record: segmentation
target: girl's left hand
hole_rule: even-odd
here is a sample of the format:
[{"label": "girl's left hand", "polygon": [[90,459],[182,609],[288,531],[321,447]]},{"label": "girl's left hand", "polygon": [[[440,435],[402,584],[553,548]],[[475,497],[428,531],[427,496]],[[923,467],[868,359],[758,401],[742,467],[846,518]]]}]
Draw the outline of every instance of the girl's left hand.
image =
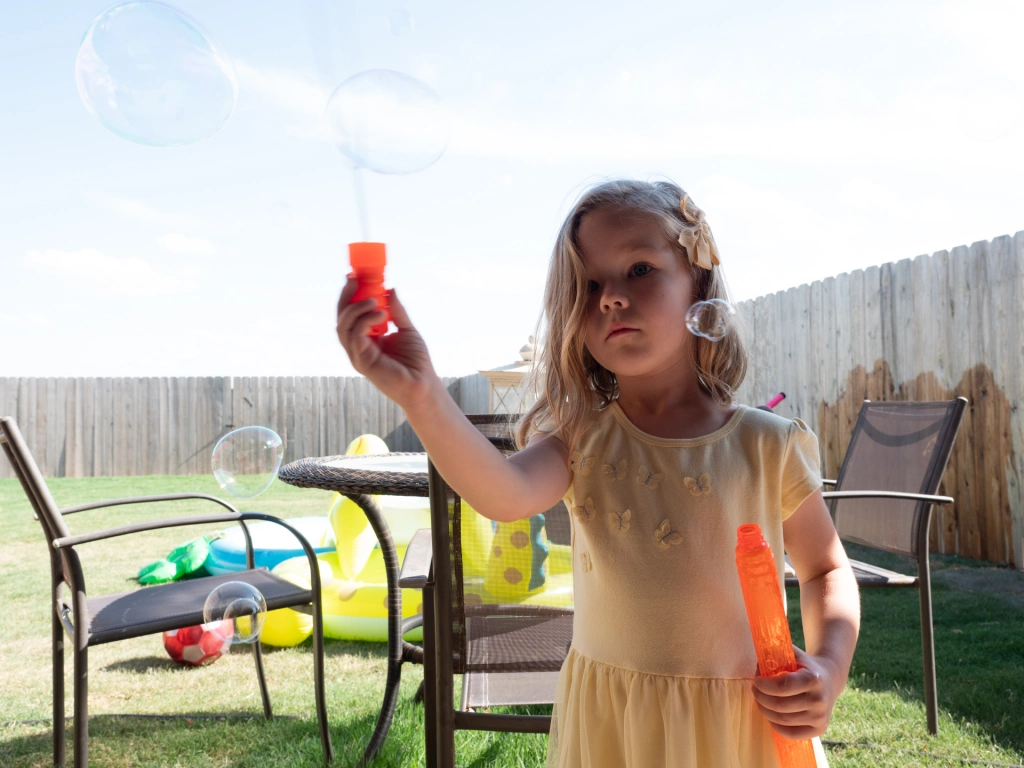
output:
[{"label": "girl's left hand", "polygon": [[801,669],[771,677],[756,676],[753,681],[752,690],[758,708],[769,722],[773,730],[790,740],[802,740],[822,735],[827,729],[834,704],[845,683],[837,679],[834,665],[827,658],[811,656],[794,645],[795,658]]}]

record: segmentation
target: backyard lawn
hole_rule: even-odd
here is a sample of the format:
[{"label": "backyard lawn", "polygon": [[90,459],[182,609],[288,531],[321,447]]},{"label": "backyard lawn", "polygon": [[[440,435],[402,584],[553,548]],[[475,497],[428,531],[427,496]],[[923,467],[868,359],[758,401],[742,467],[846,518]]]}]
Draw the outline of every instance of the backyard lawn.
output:
[{"label": "backyard lawn", "polygon": [[[868,590],[863,595],[863,628],[848,688],[837,704],[825,745],[832,766],[1021,765],[1024,761],[1024,574],[955,558],[932,556],[941,734],[925,736],[917,591]],[[169,660],[157,635],[90,649],[90,763],[95,766],[282,766],[320,766],[321,754],[314,716],[310,642],[293,649],[267,649],[267,675],[277,720],[264,722],[251,654],[236,650],[207,668],[183,668]],[[10,768],[51,765],[50,627],[48,597],[49,567],[44,539],[16,480],[0,480],[0,517],[4,532],[0,548],[0,602],[4,618],[0,651],[0,765]],[[384,687],[385,645],[328,641],[326,677],[331,729],[339,766],[355,765],[373,725]],[[206,531],[193,527],[100,542],[81,549],[89,592],[99,594],[130,589],[139,567],[167,553],[173,546]],[[220,493],[211,477],[175,477],[55,479],[50,484],[58,504],[68,505],[120,496],[184,492]],[[468,766],[542,766],[547,740],[541,735],[457,734],[458,765]],[[400,705],[388,741],[375,766],[423,766],[422,708],[411,701],[422,674],[419,667],[405,665]],[[209,504],[183,502],[87,512],[68,519],[72,533],[164,516],[215,511]],[[288,517],[326,514],[330,495],[276,483],[268,492],[240,508]],[[798,599],[795,591],[790,594],[791,623],[800,644]],[[71,661],[67,655],[67,712],[71,711]],[[172,717],[121,717],[145,713]]]}]

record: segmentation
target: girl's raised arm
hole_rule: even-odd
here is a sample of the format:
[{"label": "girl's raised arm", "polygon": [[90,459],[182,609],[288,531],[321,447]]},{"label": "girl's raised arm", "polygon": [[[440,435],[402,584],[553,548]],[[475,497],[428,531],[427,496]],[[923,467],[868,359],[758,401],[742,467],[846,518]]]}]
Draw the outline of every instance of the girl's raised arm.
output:
[{"label": "girl's raised arm", "polygon": [[390,295],[390,309],[397,331],[382,337],[369,337],[370,328],[386,319],[384,311],[375,311],[375,299],[349,304],[357,283],[350,277],[339,298],[337,317],[337,335],[355,369],[370,380],[381,392],[402,407],[409,421],[438,470],[455,491],[484,516],[497,521],[512,521],[543,512],[555,504],[567,490],[571,478],[565,444],[556,436],[539,437],[523,450],[506,459],[464,416],[434,371],[425,342],[412,324],[406,311],[395,293]]}]

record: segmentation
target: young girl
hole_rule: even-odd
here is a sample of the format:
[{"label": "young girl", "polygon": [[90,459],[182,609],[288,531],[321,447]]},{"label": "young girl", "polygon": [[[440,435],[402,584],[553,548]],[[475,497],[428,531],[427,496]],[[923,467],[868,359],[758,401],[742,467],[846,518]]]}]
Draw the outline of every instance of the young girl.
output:
[{"label": "young girl", "polygon": [[[771,728],[789,738],[815,738],[825,731],[835,702],[845,684],[860,624],[856,583],[821,496],[817,440],[804,423],[731,402],[746,370],[746,356],[737,332],[716,343],[690,334],[684,316],[694,301],[727,297],[718,251],[702,212],[675,184],[613,181],[586,192],[566,219],[555,245],[545,292],[546,337],[539,356],[540,398],[519,422],[521,451],[506,459],[465,419],[432,369],[428,352],[396,294],[390,304],[397,332],[374,340],[367,332],[385,316],[369,301],[348,305],[356,284],[350,279],[339,299],[337,332],[356,370],[402,407],[442,475],[481,515],[506,522],[543,512],[563,497],[571,513],[575,605],[573,642],[559,677],[549,748],[549,764],[561,768],[776,767]],[[760,525],[776,556],[782,580],[783,542],[801,582],[801,608],[807,652],[794,648],[801,670],[771,678],[756,676],[756,661],[735,565],[736,528],[751,521]],[[816,738],[819,766],[826,763]]]}]

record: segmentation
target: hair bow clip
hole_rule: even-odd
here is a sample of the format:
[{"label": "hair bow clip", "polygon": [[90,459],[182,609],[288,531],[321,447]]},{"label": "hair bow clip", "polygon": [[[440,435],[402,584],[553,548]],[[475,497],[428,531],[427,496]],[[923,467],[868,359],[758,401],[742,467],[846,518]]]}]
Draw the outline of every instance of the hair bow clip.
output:
[{"label": "hair bow clip", "polygon": [[680,202],[680,209],[687,224],[680,233],[678,240],[679,244],[685,248],[690,262],[707,271],[720,264],[719,252],[702,210],[695,207],[695,213],[688,212],[687,207],[690,198],[685,193]]}]

